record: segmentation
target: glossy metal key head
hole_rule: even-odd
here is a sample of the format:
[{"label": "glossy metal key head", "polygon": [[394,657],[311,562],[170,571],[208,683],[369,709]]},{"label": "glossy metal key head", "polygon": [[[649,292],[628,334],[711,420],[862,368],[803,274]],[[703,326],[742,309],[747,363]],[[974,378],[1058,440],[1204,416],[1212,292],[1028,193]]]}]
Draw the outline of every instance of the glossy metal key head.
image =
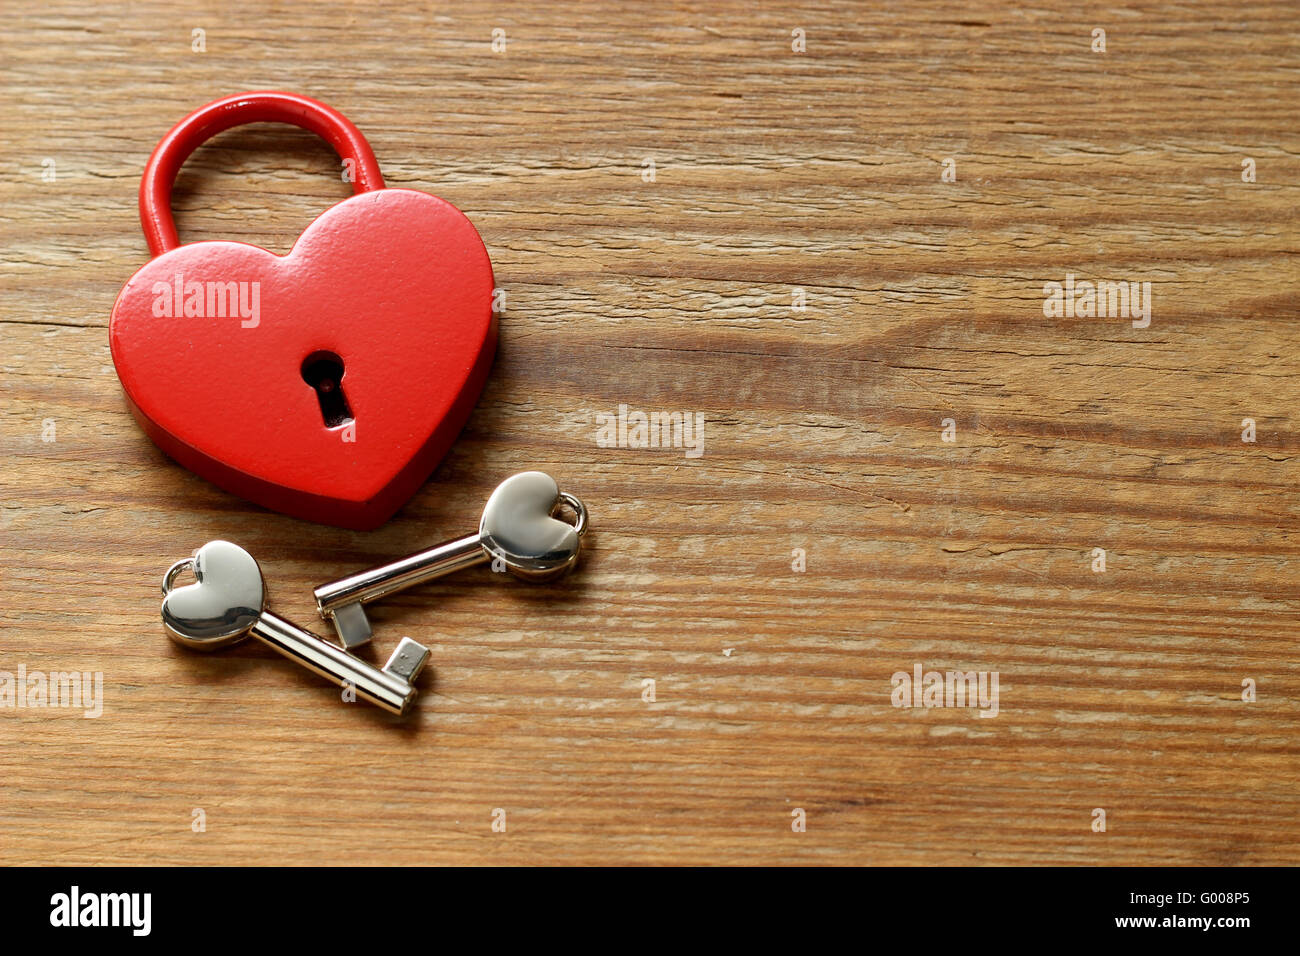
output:
[{"label": "glossy metal key head", "polygon": [[[320,614],[334,625],[345,648],[357,647],[370,639],[371,631],[363,605],[385,596],[478,564],[499,561],[503,569],[529,581],[548,581],[564,575],[576,565],[587,526],[587,508],[578,498],[561,491],[552,476],[537,471],[515,474],[495,488],[484,509],[478,533],[453,540],[402,559],[317,587],[314,592]],[[554,516],[565,505],[577,515],[573,525]]]},{"label": "glossy metal key head", "polygon": [[[265,586],[259,565],[247,551],[229,542],[217,540],[202,546],[193,557],[175,563],[163,578],[162,619],[172,638],[187,646],[207,650],[228,646],[250,635],[273,647],[276,651],[341,686],[352,685],[357,695],[399,715],[406,712],[418,693],[411,683],[427,661],[428,649],[409,639],[404,639],[382,671],[265,609]],[[193,572],[196,583],[178,588],[173,585],[178,574],[188,568]]]},{"label": "glossy metal key head", "polygon": [[[579,499],[561,491],[553,478],[542,472],[533,471],[515,475],[499,485],[490,496],[481,517],[478,540],[489,560],[501,561],[506,569],[517,576],[534,581],[552,580],[565,574],[576,565],[587,523],[586,508]],[[568,505],[576,513],[577,523],[572,525],[555,517],[554,513],[562,505]]]},{"label": "glossy metal key head", "polygon": [[[187,646],[205,650],[219,649],[242,640],[263,614],[265,607],[264,580],[258,563],[247,551],[229,542],[219,540],[210,542],[196,552],[194,556],[177,562],[168,569],[163,580],[162,621],[174,639]],[[192,570],[196,584],[174,589],[174,578],[186,569]]]}]

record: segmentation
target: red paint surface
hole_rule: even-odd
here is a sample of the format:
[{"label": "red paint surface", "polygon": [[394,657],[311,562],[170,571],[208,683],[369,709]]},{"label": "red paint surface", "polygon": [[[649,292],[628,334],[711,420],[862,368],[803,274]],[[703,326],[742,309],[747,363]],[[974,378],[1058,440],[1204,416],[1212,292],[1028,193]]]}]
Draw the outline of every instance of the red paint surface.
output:
[{"label": "red paint surface", "polygon": [[[496,344],[496,320],[491,308],[493,278],[488,255],[473,224],[451,204],[418,191],[385,188],[373,156],[357,129],[328,107],[291,94],[257,93],[221,100],[191,115],[163,139],[147,167],[141,190],[141,217],[155,256],[123,288],[114,307],[109,333],[113,358],[131,409],[148,435],[177,462],[233,493],[280,512],[329,524],[366,530],[382,523],[425,481],[463,426],[486,381]],[[206,240],[180,247],[167,203],[176,169],[203,139],[239,123],[279,120],[321,132],[358,170],[357,193],[317,217],[283,258],[250,244]],[[302,378],[302,361],[321,350],[339,355],[345,370],[340,385],[354,417],[353,425],[325,427],[316,393]],[[235,309],[220,317],[206,292],[213,283],[244,283],[245,304],[251,304],[252,283],[257,283],[260,318],[255,326]],[[176,275],[204,286],[204,316],[155,315],[164,294],[174,308]],[[356,441],[343,441],[351,426]]]}]

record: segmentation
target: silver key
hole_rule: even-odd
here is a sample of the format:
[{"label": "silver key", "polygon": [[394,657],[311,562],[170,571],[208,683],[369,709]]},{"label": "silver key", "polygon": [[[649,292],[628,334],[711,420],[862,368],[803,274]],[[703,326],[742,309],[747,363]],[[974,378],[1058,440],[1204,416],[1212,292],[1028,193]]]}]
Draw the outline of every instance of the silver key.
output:
[{"label": "silver key", "polygon": [[[514,474],[495,489],[485,506],[478,533],[453,540],[386,565],[379,566],[318,587],[314,592],[320,616],[332,622],[345,649],[365,644],[372,635],[363,605],[397,592],[481,563],[496,562],[518,577],[534,581],[548,581],[563,575],[576,564],[587,523],[587,510],[578,498],[560,491],[554,479],[541,471]],[[565,504],[576,514],[576,525],[554,518],[554,512]]]},{"label": "silver key", "polygon": [[[429,649],[405,637],[382,670],[266,610],[265,582],[258,563],[247,551],[228,541],[217,540],[207,543],[192,556],[169,567],[163,579],[162,619],[172,638],[186,646],[207,650],[228,646],[252,635],[281,654],[341,686],[352,686],[358,696],[399,715],[406,713],[418,693],[412,683],[428,659]],[[176,575],[188,568],[193,572],[196,583],[174,588]]]}]

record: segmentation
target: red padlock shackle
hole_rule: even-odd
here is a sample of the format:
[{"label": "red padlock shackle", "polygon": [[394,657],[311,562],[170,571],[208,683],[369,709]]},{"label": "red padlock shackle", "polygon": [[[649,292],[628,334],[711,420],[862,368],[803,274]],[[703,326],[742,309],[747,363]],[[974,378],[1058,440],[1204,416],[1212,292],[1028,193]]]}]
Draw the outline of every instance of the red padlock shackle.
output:
[{"label": "red padlock shackle", "polygon": [[283,122],[309,130],[327,140],[344,160],[352,160],[355,166],[354,193],[383,189],[385,184],[374,154],[361,132],[339,112],[316,100],[296,94],[274,91],[257,91],[223,98],[203,106],[183,119],[164,136],[153,152],[146,166],[140,188],[139,203],[142,226],[151,254],[157,256],[179,246],[180,242],[170,207],[172,187],[181,166],[196,148],[214,135],[236,126],[258,122]]}]

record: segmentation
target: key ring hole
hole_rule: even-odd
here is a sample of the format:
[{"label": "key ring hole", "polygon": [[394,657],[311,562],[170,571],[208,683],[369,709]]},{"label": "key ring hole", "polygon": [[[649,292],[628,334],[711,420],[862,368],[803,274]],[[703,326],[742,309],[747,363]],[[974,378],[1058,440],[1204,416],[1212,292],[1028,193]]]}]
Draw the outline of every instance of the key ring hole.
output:
[{"label": "key ring hole", "polygon": [[178,574],[187,569],[192,569],[194,564],[194,559],[191,557],[182,559],[174,563],[165,573],[162,583],[162,593],[164,596],[170,593],[173,589],[173,584],[174,580]]},{"label": "key ring hole", "polygon": [[565,492],[559,492],[557,502],[551,513],[553,517],[555,513],[562,506],[567,506],[576,515],[575,531],[578,536],[582,536],[587,529],[588,517],[587,509],[581,500],[574,496]]}]

